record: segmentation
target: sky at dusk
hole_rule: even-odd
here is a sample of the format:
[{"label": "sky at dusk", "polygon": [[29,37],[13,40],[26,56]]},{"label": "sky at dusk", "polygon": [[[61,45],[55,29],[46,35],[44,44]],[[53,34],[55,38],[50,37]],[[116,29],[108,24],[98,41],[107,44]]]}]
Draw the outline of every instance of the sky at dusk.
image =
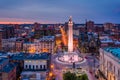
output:
[{"label": "sky at dusk", "polygon": [[68,21],[69,16],[72,16],[75,23],[84,23],[85,21],[85,19],[94,21],[96,23],[103,23],[107,22],[120,23],[120,0],[0,0],[0,23],[7,22],[17,22],[15,23],[24,22],[28,23],[31,22],[49,23],[63,23],[67,21]]}]

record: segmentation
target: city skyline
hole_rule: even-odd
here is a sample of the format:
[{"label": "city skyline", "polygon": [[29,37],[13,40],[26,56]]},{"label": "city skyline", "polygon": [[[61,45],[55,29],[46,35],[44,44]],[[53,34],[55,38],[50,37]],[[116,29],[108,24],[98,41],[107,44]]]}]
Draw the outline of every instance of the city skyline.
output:
[{"label": "city skyline", "polygon": [[[18,12],[18,7],[16,6],[12,7],[17,9],[16,10],[15,12],[20,14],[20,16],[17,15],[13,15],[14,18],[6,18],[10,15],[8,15],[5,19],[3,15],[2,21],[3,20],[9,19],[9,21],[17,21],[19,22],[14,22],[15,24],[12,23],[8,24],[0,24],[0,80],[34,80],[120,80],[120,24],[114,24],[113,22],[105,23],[102,24],[96,23],[96,20],[88,21],[92,19],[90,19],[84,20],[84,23],[81,22],[77,23],[77,20],[81,19],[74,15],[69,17],[63,17],[67,15],[60,14],[64,16],[59,16],[58,20],[55,20],[57,23],[50,24],[49,20],[54,21],[56,15],[52,16],[51,17],[51,18],[44,19],[40,19],[41,21],[41,22],[36,21],[40,18],[34,18],[34,22],[38,22],[33,24],[32,20],[30,21],[32,22],[26,21],[30,19],[35,16],[31,16],[29,19],[29,15],[25,16],[28,14],[32,14],[33,13],[27,13],[27,14],[22,16],[21,15],[23,14]],[[42,20],[47,20],[42,22],[49,22],[48,24],[40,23],[43,21]],[[23,8],[23,4],[19,8]],[[24,13],[27,11],[25,10],[26,11],[20,11]],[[46,13],[49,18],[49,13]],[[17,4],[13,3],[15,4],[13,5],[19,5]],[[22,18],[21,17],[24,17],[24,19]],[[66,5],[68,5],[67,2]],[[19,21],[18,19],[19,16]],[[26,23],[24,24],[21,23]]]},{"label": "city skyline", "polygon": [[96,2],[95,0],[88,1],[88,0],[68,0],[59,0],[61,1],[55,0],[50,0],[52,1],[46,0],[43,1],[39,0],[22,0],[18,1],[14,0],[7,1],[9,0],[0,0],[0,24],[5,23],[32,23],[36,22],[43,23],[64,23],[68,17],[72,15],[73,17],[73,21],[76,23],[84,23],[86,18],[87,19],[90,20],[95,21],[95,23],[103,23],[108,22],[119,23],[120,19],[119,16],[120,18],[119,12],[120,14],[120,1],[116,0],[109,0],[109,2],[106,0],[101,0]]}]

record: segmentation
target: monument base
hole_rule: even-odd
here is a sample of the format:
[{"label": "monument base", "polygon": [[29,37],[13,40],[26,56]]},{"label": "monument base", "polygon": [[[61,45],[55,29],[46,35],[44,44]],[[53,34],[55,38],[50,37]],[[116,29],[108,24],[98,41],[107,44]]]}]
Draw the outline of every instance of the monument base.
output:
[{"label": "monument base", "polygon": [[82,62],[84,59],[75,52],[72,52],[68,53],[70,52],[66,52],[62,55],[57,57],[58,61],[64,63],[75,63],[73,62],[77,63]]}]

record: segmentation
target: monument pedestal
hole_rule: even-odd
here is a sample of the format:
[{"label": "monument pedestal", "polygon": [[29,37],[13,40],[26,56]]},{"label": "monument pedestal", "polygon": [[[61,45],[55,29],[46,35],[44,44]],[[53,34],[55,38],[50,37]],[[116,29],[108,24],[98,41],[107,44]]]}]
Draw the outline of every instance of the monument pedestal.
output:
[{"label": "monument pedestal", "polygon": [[84,59],[78,55],[78,54],[74,52],[70,53],[68,52],[66,52],[58,58],[59,60],[59,61],[71,63],[76,62],[82,61]]}]

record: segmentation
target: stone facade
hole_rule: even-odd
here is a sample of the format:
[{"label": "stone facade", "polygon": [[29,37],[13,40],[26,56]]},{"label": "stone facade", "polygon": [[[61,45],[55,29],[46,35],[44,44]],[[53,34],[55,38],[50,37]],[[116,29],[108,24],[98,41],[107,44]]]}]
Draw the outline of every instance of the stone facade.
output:
[{"label": "stone facade", "polygon": [[[100,71],[104,74],[107,79],[108,80],[120,80],[120,58],[119,58],[113,55],[115,55],[115,54],[119,56],[120,57],[117,53],[114,52],[118,51],[116,52],[120,51],[120,48],[108,48],[104,49],[100,49]],[[99,80],[103,80],[105,79],[101,79]]]}]

